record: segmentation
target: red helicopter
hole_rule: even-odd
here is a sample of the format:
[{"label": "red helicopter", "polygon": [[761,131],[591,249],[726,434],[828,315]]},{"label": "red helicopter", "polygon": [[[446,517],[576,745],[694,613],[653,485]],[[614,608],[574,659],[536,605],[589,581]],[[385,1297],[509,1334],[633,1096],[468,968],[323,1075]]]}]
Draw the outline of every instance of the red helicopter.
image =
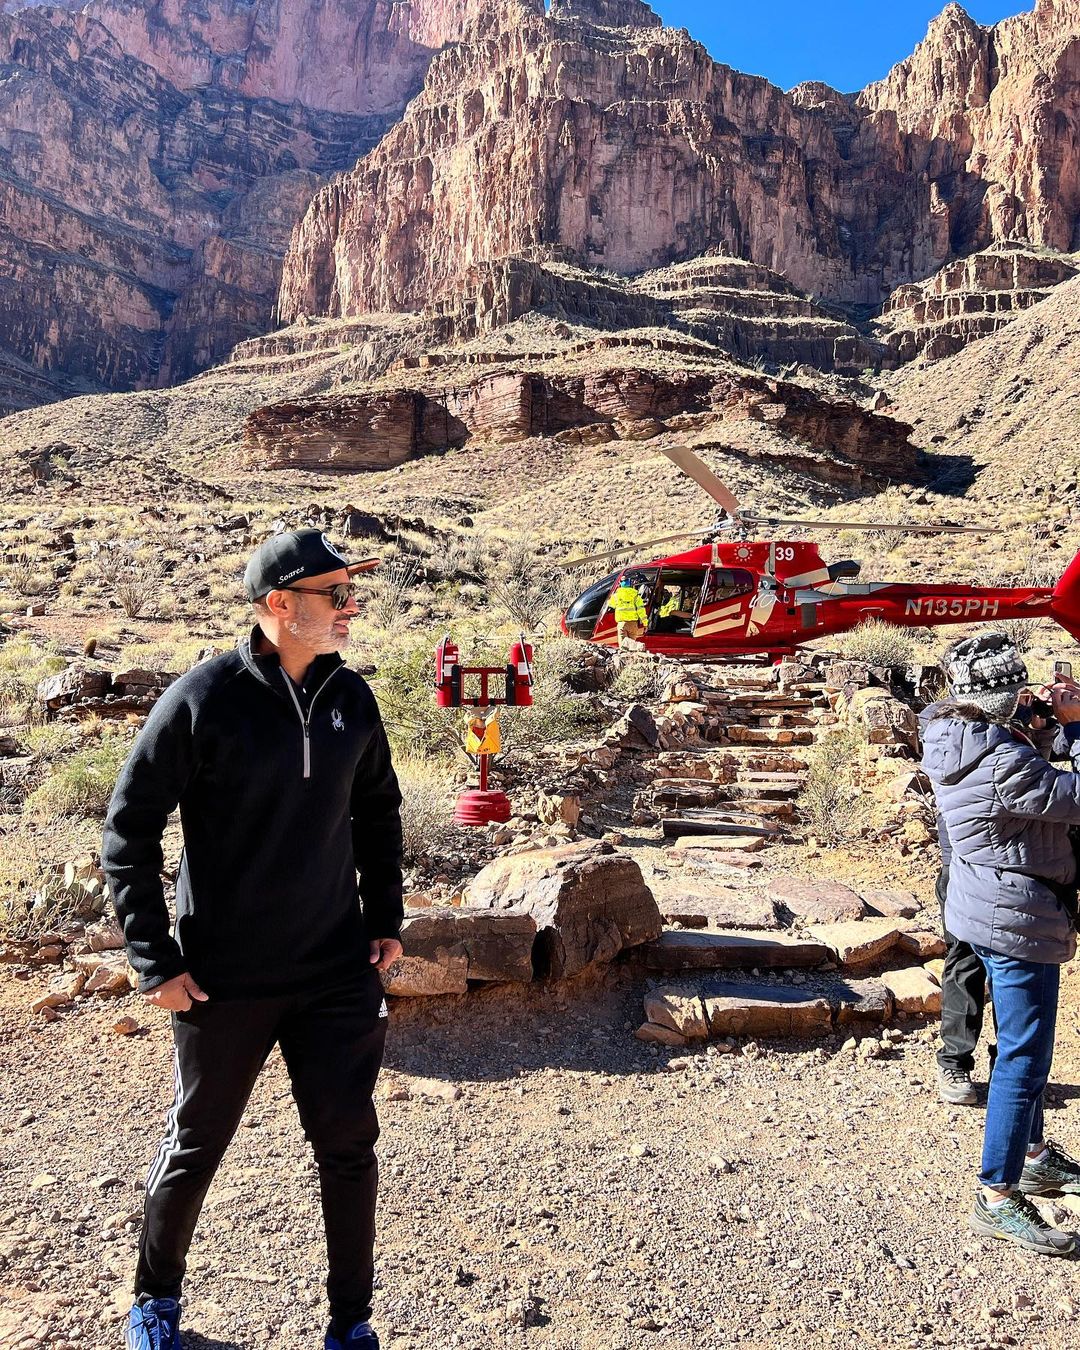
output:
[{"label": "red helicopter", "polygon": [[913,584],[857,580],[861,565],[856,561],[824,562],[814,542],[755,542],[753,533],[787,526],[803,529],[866,529],[945,534],[990,532],[989,528],[949,525],[909,525],[783,520],[745,513],[718,477],[686,446],[662,451],[718,503],[722,513],[712,526],[565,562],[565,568],[612,558],[683,538],[704,536],[705,542],[685,552],[631,564],[596,581],[571,604],[560,623],[565,634],[611,646],[619,645],[614,612],[607,602],[624,577],[642,594],[650,621],[640,641],[645,650],[659,654],[703,657],[763,653],[777,659],[811,639],[848,631],[869,618],[916,627],[1049,616],[1080,641],[1080,552],[1053,588]]}]

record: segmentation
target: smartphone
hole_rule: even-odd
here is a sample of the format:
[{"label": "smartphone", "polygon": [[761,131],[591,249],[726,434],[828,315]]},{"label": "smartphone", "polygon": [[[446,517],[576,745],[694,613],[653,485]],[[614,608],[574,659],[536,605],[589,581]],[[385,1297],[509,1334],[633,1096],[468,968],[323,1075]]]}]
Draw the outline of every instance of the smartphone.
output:
[{"label": "smartphone", "polygon": [[1071,679],[1073,674],[1071,661],[1057,660],[1054,663],[1054,674],[1055,678],[1060,678]]}]

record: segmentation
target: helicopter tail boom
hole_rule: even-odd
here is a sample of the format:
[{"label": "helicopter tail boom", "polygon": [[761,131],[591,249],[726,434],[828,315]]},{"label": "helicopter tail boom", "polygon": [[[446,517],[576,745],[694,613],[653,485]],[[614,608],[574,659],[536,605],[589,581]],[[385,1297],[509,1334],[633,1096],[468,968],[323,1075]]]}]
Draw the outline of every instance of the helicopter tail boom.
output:
[{"label": "helicopter tail boom", "polygon": [[1063,574],[1054,589],[1051,604],[1051,613],[1055,620],[1078,641],[1080,641],[1080,552],[1078,552]]}]

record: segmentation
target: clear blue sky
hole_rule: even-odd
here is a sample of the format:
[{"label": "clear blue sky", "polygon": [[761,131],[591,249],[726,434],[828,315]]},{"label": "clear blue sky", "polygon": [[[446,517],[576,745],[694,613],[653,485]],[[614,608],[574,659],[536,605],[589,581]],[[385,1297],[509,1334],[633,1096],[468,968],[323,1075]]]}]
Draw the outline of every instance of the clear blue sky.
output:
[{"label": "clear blue sky", "polygon": [[[884,75],[924,37],[929,21],[945,7],[945,0],[649,0],[653,8],[669,26],[686,28],[716,59],[745,72],[762,75],[785,89],[810,78],[823,81],[844,92],[853,92]],[[1034,9],[1034,0],[971,0],[963,6],[977,22],[988,26],[1009,15]]]}]

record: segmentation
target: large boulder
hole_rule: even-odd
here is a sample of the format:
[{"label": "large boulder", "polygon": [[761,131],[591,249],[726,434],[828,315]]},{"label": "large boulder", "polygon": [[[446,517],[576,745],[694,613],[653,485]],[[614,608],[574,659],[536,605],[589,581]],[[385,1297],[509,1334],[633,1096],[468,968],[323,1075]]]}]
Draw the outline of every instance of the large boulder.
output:
[{"label": "large boulder", "polygon": [[89,669],[80,663],[69,665],[63,672],[46,677],[37,685],[37,697],[47,710],[54,711],[67,705],[103,697],[110,688],[110,675],[103,670]]},{"label": "large boulder", "polygon": [[522,913],[499,914],[486,909],[439,907],[405,919],[400,934],[405,953],[383,976],[387,993],[402,996],[423,996],[466,992],[469,981],[498,982],[527,982],[533,977],[532,954],[537,925],[530,915]]},{"label": "large boulder", "polygon": [[560,979],[572,976],[594,964],[612,961],[623,949],[654,939],[662,930],[661,914],[636,862],[604,842],[588,841],[497,858],[477,875],[467,891],[470,907],[531,915],[538,930],[533,953],[533,968],[540,977]]},{"label": "large boulder", "polygon": [[841,720],[863,727],[870,745],[902,745],[914,751],[918,744],[918,720],[912,709],[891,695],[888,689],[872,686],[858,689],[843,697],[835,708]]}]

